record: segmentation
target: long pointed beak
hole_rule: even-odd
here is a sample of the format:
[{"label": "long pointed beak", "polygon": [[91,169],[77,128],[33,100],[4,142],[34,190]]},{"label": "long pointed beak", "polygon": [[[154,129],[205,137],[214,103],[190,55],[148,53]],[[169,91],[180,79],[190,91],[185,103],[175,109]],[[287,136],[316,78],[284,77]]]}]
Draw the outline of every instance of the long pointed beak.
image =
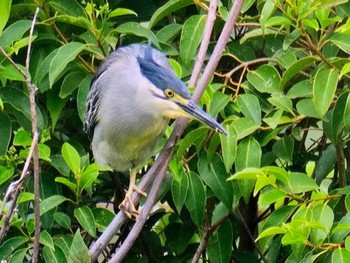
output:
[{"label": "long pointed beak", "polygon": [[199,107],[196,103],[191,100],[186,104],[178,103],[178,104],[187,114],[196,119],[207,125],[211,128],[223,134],[227,135],[227,133],[225,129],[213,118]]}]

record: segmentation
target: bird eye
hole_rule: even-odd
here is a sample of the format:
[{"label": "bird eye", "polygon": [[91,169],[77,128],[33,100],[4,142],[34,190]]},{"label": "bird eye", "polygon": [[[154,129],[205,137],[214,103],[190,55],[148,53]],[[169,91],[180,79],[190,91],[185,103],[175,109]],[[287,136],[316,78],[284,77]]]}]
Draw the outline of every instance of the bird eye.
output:
[{"label": "bird eye", "polygon": [[171,89],[167,89],[165,90],[165,94],[168,98],[172,98],[174,95],[174,91],[170,90]]}]

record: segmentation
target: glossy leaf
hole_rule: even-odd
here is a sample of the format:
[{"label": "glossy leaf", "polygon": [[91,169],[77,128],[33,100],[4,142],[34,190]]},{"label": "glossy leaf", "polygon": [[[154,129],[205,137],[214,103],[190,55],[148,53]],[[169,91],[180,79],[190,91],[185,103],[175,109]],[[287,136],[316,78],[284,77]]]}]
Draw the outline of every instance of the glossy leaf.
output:
[{"label": "glossy leaf", "polygon": [[18,236],[20,237],[13,237],[3,242],[0,246],[0,257],[1,259],[5,259],[16,249],[28,241],[27,238],[26,238],[22,236]]},{"label": "glossy leaf", "polygon": [[54,195],[52,196],[51,196],[42,201],[41,200],[40,207],[40,214],[41,216],[52,209],[56,208],[62,203],[68,199],[63,196],[59,195]]},{"label": "glossy leaf", "polygon": [[72,16],[75,17],[86,17],[86,14],[84,10],[80,4],[75,0],[51,0],[49,3],[49,5],[53,7],[56,10],[66,15]]},{"label": "glossy leaf", "polygon": [[69,216],[65,213],[61,212],[55,212],[53,215],[54,220],[61,226],[68,229],[71,227],[71,220]]},{"label": "glossy leaf", "polygon": [[98,207],[92,209],[92,212],[95,220],[95,224],[98,229],[98,231],[103,232],[109,225],[112,221],[114,219],[115,215],[113,212],[106,208]]},{"label": "glossy leaf", "polygon": [[0,111],[0,124],[1,122],[0,129],[0,135],[1,133],[0,140],[0,155],[5,155],[6,153],[10,142],[12,130],[12,124],[10,119],[8,115],[3,112]]},{"label": "glossy leaf", "polygon": [[334,250],[332,254],[332,263],[345,263],[350,261],[350,251],[344,248],[341,248]]},{"label": "glossy leaf", "polygon": [[78,175],[80,173],[80,169],[81,163],[80,157],[78,153],[75,148],[68,143],[67,142],[63,144],[62,149],[62,155],[65,161],[73,173],[74,175]]},{"label": "glossy leaf", "polygon": [[0,8],[1,12],[0,21],[0,37],[6,24],[9,18],[10,14],[12,0],[4,0],[0,2]]},{"label": "glossy leaf", "polygon": [[262,152],[261,148],[259,144],[253,137],[248,137],[250,138],[245,139],[242,141],[240,143],[237,150],[237,156],[235,164],[236,172],[241,171],[245,169],[246,168],[260,168]]},{"label": "glossy leaf", "polygon": [[[20,40],[25,33],[30,29],[31,25],[31,21],[29,20],[20,20],[13,23],[6,28],[0,35],[0,46],[4,49],[9,46],[15,41]],[[4,0],[7,1],[9,0]]]},{"label": "glossy leaf", "polygon": [[195,54],[202,39],[206,20],[206,16],[202,15],[195,15],[197,16],[192,16],[184,23],[180,40],[180,57],[183,62],[187,66],[189,66],[191,61],[195,58]]},{"label": "glossy leaf", "polygon": [[241,110],[245,117],[253,121],[258,124],[262,123],[261,122],[261,109],[259,101],[257,97],[251,94],[242,94],[238,96],[237,100]]},{"label": "glossy leaf", "polygon": [[137,36],[146,38],[147,39],[152,42],[155,46],[159,48],[159,44],[157,39],[153,32],[150,30],[146,28],[135,22],[128,22],[123,24],[122,24],[115,29],[116,31],[117,32],[123,34],[133,34]]},{"label": "glossy leaf", "polygon": [[93,237],[97,236],[96,235],[95,220],[92,212],[90,208],[86,206],[81,206],[83,207],[76,208],[74,211],[74,215],[78,221],[81,226]]},{"label": "glossy leaf", "polygon": [[85,47],[85,45],[81,43],[77,42],[71,42],[66,44],[59,48],[58,49],[56,54],[54,55],[50,64],[49,75],[49,79],[50,87],[54,86],[53,85],[56,81],[59,76],[66,67],[68,63],[75,59],[75,58]]},{"label": "glossy leaf", "polygon": [[76,263],[81,262],[91,262],[91,261],[88,249],[83,240],[79,231],[80,230],[77,230],[74,236],[73,241],[70,247],[69,251],[68,262]]},{"label": "glossy leaf", "polygon": [[326,204],[318,204],[312,207],[313,217],[313,221],[315,221],[321,224],[323,228],[312,228],[310,234],[310,240],[313,244],[318,245],[322,243],[328,236],[334,221],[334,213],[332,209]]},{"label": "glossy leaf", "polygon": [[43,255],[46,263],[63,263],[68,262],[66,256],[61,248],[57,246],[54,247],[54,250],[50,248],[45,246],[43,249]]},{"label": "glossy leaf", "polygon": [[192,219],[195,224],[199,227],[202,225],[204,214],[206,195],[205,189],[203,184],[197,174],[193,173],[191,173],[189,177],[189,186],[185,204],[190,213]]},{"label": "glossy leaf", "polygon": [[189,187],[189,179],[187,174],[183,172],[179,178],[173,177],[173,179],[171,187],[172,199],[173,197],[174,204],[178,213],[181,213],[182,208],[185,203],[186,200]]},{"label": "glossy leaf", "polygon": [[323,67],[317,71],[314,81],[313,86],[313,100],[315,107],[316,112],[323,117],[328,110],[331,103],[333,99],[338,82],[339,73],[334,69],[330,69],[327,67]]},{"label": "glossy leaf", "polygon": [[318,186],[314,180],[307,175],[302,173],[291,173],[290,178],[291,178],[290,182],[287,183],[289,184],[283,183],[280,184],[280,189],[289,193],[293,194],[302,193],[318,189]]},{"label": "glossy leaf", "polygon": [[243,117],[232,123],[232,124],[235,128],[237,132],[237,139],[241,139],[249,135],[259,128],[259,124],[257,124],[254,122],[248,119]]},{"label": "glossy leaf", "polygon": [[169,14],[170,14],[180,9],[189,5],[193,4],[193,1],[191,0],[171,0],[169,1],[168,1],[153,14],[150,20],[149,27],[150,28],[151,28],[161,20]]},{"label": "glossy leaf", "polygon": [[292,137],[283,137],[283,138],[277,141],[273,146],[273,150],[274,154],[280,158],[284,161],[291,163],[292,161],[293,154],[294,148],[294,141]]},{"label": "glossy leaf", "polygon": [[281,78],[278,72],[275,67],[268,65],[263,65],[258,68],[258,69],[254,71],[250,71],[247,75],[248,80],[254,87],[256,89],[260,92],[265,93],[280,93],[281,91],[280,86]]},{"label": "glossy leaf", "polygon": [[228,209],[231,209],[232,205],[233,197],[233,192],[232,183],[227,181],[228,176],[225,171],[225,167],[221,159],[218,155],[214,155],[210,161],[204,156],[199,160],[198,167],[199,175],[208,186],[213,190],[215,194],[221,202],[225,204]]},{"label": "glossy leaf", "polygon": [[208,254],[208,256],[210,260],[210,262],[217,263],[222,263],[229,262],[230,260],[231,255],[232,251],[231,248],[233,240],[233,231],[231,223],[228,219],[213,233],[209,239]]},{"label": "glossy leaf", "polygon": [[235,126],[231,125],[225,127],[228,135],[224,135],[220,134],[220,138],[222,150],[222,156],[224,161],[226,172],[229,173],[234,162],[236,157],[237,147],[237,143],[238,137],[237,132]]},{"label": "glossy leaf", "polygon": [[54,250],[54,247],[53,240],[50,234],[45,230],[43,231],[41,231],[40,236],[40,243],[45,246],[49,247],[50,249]]},{"label": "glossy leaf", "polygon": [[282,76],[282,78],[280,84],[280,88],[283,89],[288,82],[299,73],[303,70],[308,67],[313,63],[317,61],[317,59],[316,57],[308,56],[309,57],[302,58],[297,61],[290,66],[284,73]]}]

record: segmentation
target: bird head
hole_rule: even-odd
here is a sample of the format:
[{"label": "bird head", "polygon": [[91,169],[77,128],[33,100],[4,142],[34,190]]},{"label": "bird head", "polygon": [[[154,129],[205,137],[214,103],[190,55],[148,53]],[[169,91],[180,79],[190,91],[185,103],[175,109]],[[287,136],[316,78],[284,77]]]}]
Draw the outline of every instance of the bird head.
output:
[{"label": "bird head", "polygon": [[223,134],[227,134],[225,130],[217,121],[204,111],[191,99],[191,95],[187,87],[174,73],[171,69],[161,66],[153,59],[151,46],[149,44],[145,50],[145,54],[143,58],[139,56],[137,58],[143,76],[147,78],[153,85],[151,85],[151,91],[154,96],[158,98],[162,109],[162,113],[164,117],[171,118],[186,117],[197,120],[207,125],[211,128]]}]

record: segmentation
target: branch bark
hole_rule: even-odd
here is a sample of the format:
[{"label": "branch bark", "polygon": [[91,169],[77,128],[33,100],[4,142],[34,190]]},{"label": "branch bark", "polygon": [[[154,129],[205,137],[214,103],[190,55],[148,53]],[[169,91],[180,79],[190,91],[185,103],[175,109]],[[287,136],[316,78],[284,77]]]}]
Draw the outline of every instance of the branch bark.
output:
[{"label": "branch bark", "polygon": [[[40,230],[40,213],[39,209],[40,197],[39,170],[38,143],[39,137],[37,121],[36,106],[35,100],[36,88],[32,83],[29,69],[32,40],[33,33],[38,13],[40,9],[37,7],[32,21],[29,36],[29,40],[26,58],[26,66],[25,70],[20,69],[14,61],[7,54],[0,46],[1,51],[6,58],[20,73],[24,78],[29,92],[30,106],[32,130],[32,142],[29,154],[26,160],[20,179],[15,182],[11,183],[6,193],[4,203],[5,204],[8,198],[12,195],[12,205],[5,219],[5,224],[0,232],[0,241],[3,237],[9,228],[10,223],[16,207],[16,204],[22,184],[25,178],[27,178],[30,173],[28,172],[30,161],[32,158],[34,170],[34,193],[35,197],[34,202],[35,228],[32,263],[38,262]],[[3,210],[1,208],[1,216]]]},{"label": "branch bark", "polygon": [[[110,262],[121,262],[128,252],[139,234],[154,204],[157,192],[164,178],[166,170],[172,154],[174,146],[186,127],[188,119],[182,118],[177,120],[174,130],[166,145],[148,173],[144,177],[138,188],[146,191],[153,181],[154,182],[151,190],[146,202],[138,219],[125,241],[112,258]],[[232,6],[229,17],[224,27],[217,44],[208,63],[198,86],[192,96],[193,100],[198,101],[204,91],[220,60],[222,54],[228,41],[234,25],[242,5],[243,0],[236,0]],[[118,214],[107,229],[104,232],[98,240],[94,243],[90,249],[90,253],[92,262],[96,261],[102,250],[106,247],[121,225],[122,221],[126,220],[125,216]],[[204,59],[209,42],[211,31],[205,31],[206,33],[199,51],[200,58],[197,59],[195,68],[197,73],[191,78],[190,84],[194,85],[197,81],[201,69],[203,65]],[[210,7],[207,22],[213,25],[206,25],[206,29],[213,27],[214,20],[212,12],[216,13],[216,9]],[[139,199],[137,194],[133,194],[133,201],[138,203]],[[210,1],[215,7],[216,0]]]}]

